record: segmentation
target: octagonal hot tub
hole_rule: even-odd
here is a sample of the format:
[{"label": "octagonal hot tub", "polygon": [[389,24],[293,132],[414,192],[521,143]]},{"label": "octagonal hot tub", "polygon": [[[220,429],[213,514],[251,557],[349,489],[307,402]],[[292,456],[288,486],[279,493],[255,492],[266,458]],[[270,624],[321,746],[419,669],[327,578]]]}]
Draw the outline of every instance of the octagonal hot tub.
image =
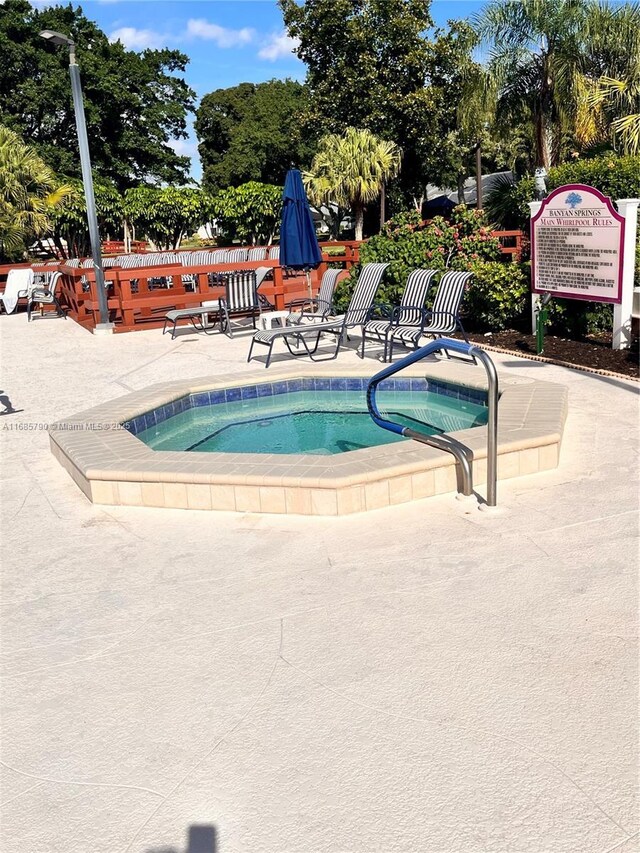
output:
[{"label": "octagonal hot tub", "polygon": [[[335,377],[303,378],[224,389],[204,391],[189,395],[140,415],[125,425],[130,432],[155,451],[246,453],[287,455],[294,454],[329,456],[407,440],[377,427],[368,413],[366,402],[366,377]],[[398,422],[429,435],[457,431],[487,424],[487,396],[484,391],[424,378],[396,378],[381,384],[377,404]]]},{"label": "octagonal hot tub", "polygon": [[[318,364],[296,369],[296,374],[267,383],[263,373],[251,375],[162,383],[118,399],[53,425],[50,431],[51,450],[89,499],[96,503],[137,506],[332,515],[363,511],[457,490],[454,458],[440,451],[376,428],[366,412],[365,392],[371,369],[365,364],[350,368],[348,373]],[[394,419],[425,432],[453,434],[473,454],[474,484],[486,482],[486,381],[482,370],[466,364],[442,362],[412,367],[379,389],[378,402]],[[498,478],[531,473],[556,466],[566,410],[566,389],[556,384],[502,375],[499,411]]]}]

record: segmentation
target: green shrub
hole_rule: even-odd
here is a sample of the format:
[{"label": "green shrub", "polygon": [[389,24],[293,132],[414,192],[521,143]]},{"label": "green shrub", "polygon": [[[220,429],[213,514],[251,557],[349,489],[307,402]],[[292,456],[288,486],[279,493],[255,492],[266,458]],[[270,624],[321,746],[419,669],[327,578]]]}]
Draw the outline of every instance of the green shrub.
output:
[{"label": "green shrub", "polygon": [[471,266],[474,275],[469,286],[463,305],[469,327],[498,331],[521,324],[529,303],[530,285],[530,266],[525,264],[486,262],[474,262]]},{"label": "green shrub", "polygon": [[472,262],[498,259],[500,255],[499,242],[491,236],[483,213],[459,205],[454,210],[449,221],[441,217],[434,218],[428,225],[421,227],[415,224],[415,212],[403,214],[387,223],[382,233],[371,238],[360,247],[360,264],[355,266],[350,277],[339,285],[336,294],[337,305],[341,310],[346,306],[362,264],[376,262],[389,262],[390,266],[377,295],[377,301],[398,305],[409,273],[418,268],[445,269],[468,269]]},{"label": "green shrub", "polygon": [[567,299],[552,299],[549,305],[549,316],[548,331],[559,336],[577,340],[582,339],[588,335],[604,332],[611,332],[613,319],[613,307],[609,304]]}]

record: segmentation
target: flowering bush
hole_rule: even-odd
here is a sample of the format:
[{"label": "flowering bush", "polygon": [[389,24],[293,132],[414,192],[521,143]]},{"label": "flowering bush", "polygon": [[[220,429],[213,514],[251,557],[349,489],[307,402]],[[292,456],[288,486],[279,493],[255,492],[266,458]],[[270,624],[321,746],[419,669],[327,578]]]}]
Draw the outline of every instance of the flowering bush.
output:
[{"label": "flowering bush", "polygon": [[374,262],[389,262],[390,266],[377,296],[377,301],[398,304],[408,276],[412,270],[420,268],[466,270],[475,262],[497,260],[500,256],[499,242],[492,238],[483,213],[460,206],[453,209],[450,221],[438,216],[423,226],[419,221],[419,215],[414,212],[403,214],[386,223],[382,233],[371,238],[360,248],[360,265],[354,267],[350,278],[339,285],[337,295],[338,305],[345,307],[362,264]]}]

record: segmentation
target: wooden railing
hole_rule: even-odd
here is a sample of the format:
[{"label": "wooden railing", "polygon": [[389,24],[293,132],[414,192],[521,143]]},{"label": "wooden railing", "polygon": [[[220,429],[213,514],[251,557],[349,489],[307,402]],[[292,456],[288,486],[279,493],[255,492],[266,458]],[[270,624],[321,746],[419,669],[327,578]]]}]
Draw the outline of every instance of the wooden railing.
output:
[{"label": "wooden railing", "polygon": [[[273,268],[273,280],[264,281],[259,290],[278,310],[282,310],[290,300],[307,294],[307,280],[304,274],[285,279],[278,261],[251,261],[233,265],[228,264],[187,266],[172,264],[168,265],[127,269],[112,267],[105,270],[105,277],[108,282],[107,300],[110,321],[114,323],[117,332],[162,326],[167,310],[195,307],[205,300],[218,298],[224,295],[224,287],[209,284],[209,274],[230,272],[237,268],[245,270],[268,266]],[[62,265],[61,300],[68,309],[70,316],[86,328],[93,328],[98,321],[99,311],[94,270],[72,268]],[[185,287],[181,276],[195,276],[195,289]],[[154,286],[150,279],[171,279],[170,286]],[[311,271],[312,289],[317,289],[318,271]],[[84,275],[88,284],[88,291],[81,280]]]},{"label": "wooden railing", "polygon": [[[105,269],[105,278],[109,283],[107,292],[110,320],[116,325],[116,331],[129,331],[162,325],[165,311],[196,306],[206,299],[216,299],[223,294],[223,288],[210,285],[208,276],[212,273],[224,273],[240,269],[244,270],[267,266],[273,269],[272,278],[263,282],[260,291],[278,310],[282,310],[289,301],[308,294],[308,281],[305,273],[293,273],[282,268],[278,259],[210,265],[186,266],[179,264],[130,268],[109,267]],[[57,269],[63,273],[60,285],[61,302],[68,310],[68,315],[86,328],[93,328],[98,321],[99,312],[94,269],[71,267],[61,262],[57,265],[37,268],[51,273]],[[328,265],[340,263],[349,271],[359,260],[360,241],[321,242],[322,263],[309,274],[312,292],[316,292],[321,278]],[[500,240],[503,254],[514,260],[520,260],[524,237],[521,231],[492,232]],[[27,268],[30,264],[0,265],[0,290],[4,290],[4,283],[10,269]],[[181,276],[195,276],[195,288],[185,286]],[[170,279],[170,286],[155,286],[153,279]]]},{"label": "wooden railing", "polygon": [[510,231],[493,231],[491,235],[499,240],[501,253],[509,257],[512,262],[521,262],[525,236],[523,232],[519,230],[512,230]]}]

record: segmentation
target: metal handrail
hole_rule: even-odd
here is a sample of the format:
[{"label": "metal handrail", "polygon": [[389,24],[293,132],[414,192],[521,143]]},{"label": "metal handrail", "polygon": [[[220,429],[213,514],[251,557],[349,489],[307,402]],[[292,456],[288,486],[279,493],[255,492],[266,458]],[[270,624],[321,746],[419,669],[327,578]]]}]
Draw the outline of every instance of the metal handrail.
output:
[{"label": "metal handrail", "polygon": [[488,380],[488,414],[487,471],[487,505],[496,507],[497,499],[497,432],[498,378],[494,363],[485,351],[475,345],[451,339],[442,338],[433,341],[411,353],[399,361],[385,368],[373,376],[367,387],[367,406],[371,417],[377,426],[392,432],[451,453],[459,463],[462,476],[462,493],[468,496],[473,494],[472,472],[468,449],[451,437],[446,435],[428,436],[407,427],[384,419],[377,408],[375,394],[379,383],[407,367],[438,351],[448,351],[470,356],[484,366]]}]

